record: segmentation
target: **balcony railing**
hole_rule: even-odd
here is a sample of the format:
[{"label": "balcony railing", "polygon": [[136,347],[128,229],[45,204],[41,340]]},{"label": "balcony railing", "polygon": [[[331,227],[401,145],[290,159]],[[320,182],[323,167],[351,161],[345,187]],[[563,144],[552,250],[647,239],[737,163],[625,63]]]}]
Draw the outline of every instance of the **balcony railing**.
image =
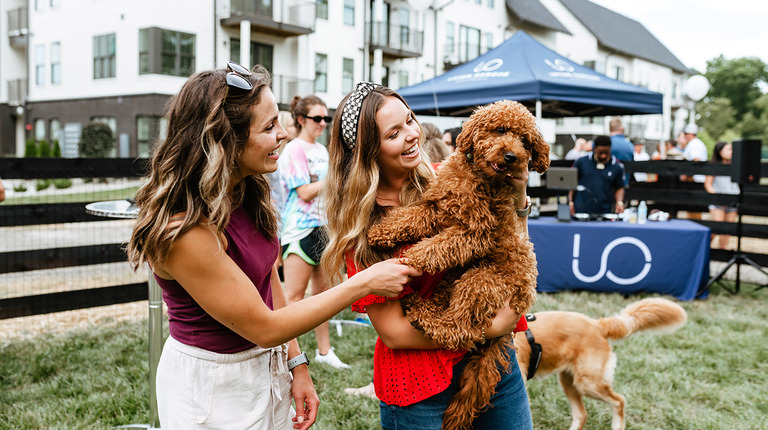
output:
[{"label": "balcony railing", "polygon": [[407,26],[394,25],[390,25],[380,22],[370,22],[366,24],[366,39],[372,49],[381,49],[385,55],[397,58],[408,58],[421,56],[423,51],[423,32],[414,30]]},{"label": "balcony railing", "polygon": [[11,46],[22,46],[27,43],[28,25],[27,7],[19,7],[21,8],[13,9],[8,11],[8,35]]},{"label": "balcony railing", "polygon": [[298,95],[302,97],[314,93],[314,81],[310,79],[302,79],[295,77],[280,75],[273,75],[272,90],[277,102],[281,104],[291,105],[290,104],[294,96]]},{"label": "balcony railing", "polygon": [[293,36],[313,33],[316,15],[316,3],[308,1],[272,1],[250,0],[231,0],[230,7],[230,16],[221,20],[223,26],[234,26],[239,25],[241,21],[246,20],[250,21],[253,30],[283,36]]},{"label": "balcony railing", "polygon": [[9,80],[8,83],[8,105],[16,105],[18,106],[23,105],[27,95],[27,79],[17,79],[15,80]]}]

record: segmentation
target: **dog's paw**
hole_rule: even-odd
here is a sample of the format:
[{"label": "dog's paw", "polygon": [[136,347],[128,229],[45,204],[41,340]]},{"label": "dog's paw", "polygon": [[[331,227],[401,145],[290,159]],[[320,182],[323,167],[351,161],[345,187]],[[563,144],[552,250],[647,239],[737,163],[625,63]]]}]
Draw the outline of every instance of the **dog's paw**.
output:
[{"label": "dog's paw", "polygon": [[416,245],[405,252],[404,257],[408,258],[408,265],[419,270],[432,274],[445,270],[439,263],[436,258],[437,257],[435,253]]},{"label": "dog's paw", "polygon": [[368,231],[368,243],[372,246],[383,248],[391,248],[395,247],[397,243],[392,234],[381,224],[378,224],[371,227]]}]

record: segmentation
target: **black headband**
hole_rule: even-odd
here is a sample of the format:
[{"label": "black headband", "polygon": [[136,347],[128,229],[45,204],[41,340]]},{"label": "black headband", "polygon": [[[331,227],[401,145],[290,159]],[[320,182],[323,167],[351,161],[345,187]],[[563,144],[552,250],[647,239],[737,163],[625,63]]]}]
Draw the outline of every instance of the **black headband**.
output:
[{"label": "black headband", "polygon": [[351,150],[355,148],[360,114],[363,100],[369,93],[380,85],[364,81],[357,84],[353,93],[349,97],[342,111],[341,124],[341,132],[343,141],[346,147]]}]

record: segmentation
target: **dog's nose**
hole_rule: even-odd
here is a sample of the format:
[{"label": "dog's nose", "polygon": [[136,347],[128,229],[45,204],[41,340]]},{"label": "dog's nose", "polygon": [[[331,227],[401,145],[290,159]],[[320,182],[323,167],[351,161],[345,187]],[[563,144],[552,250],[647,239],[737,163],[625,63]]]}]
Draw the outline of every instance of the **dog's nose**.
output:
[{"label": "dog's nose", "polygon": [[507,163],[513,163],[517,160],[517,156],[515,154],[511,153],[506,153],[504,156],[504,161]]}]

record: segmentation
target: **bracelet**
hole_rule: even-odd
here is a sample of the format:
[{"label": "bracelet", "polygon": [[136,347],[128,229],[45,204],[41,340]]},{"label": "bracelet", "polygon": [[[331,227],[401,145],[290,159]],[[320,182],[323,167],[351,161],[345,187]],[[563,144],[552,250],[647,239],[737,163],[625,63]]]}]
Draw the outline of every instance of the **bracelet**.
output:
[{"label": "bracelet", "polygon": [[617,207],[618,205],[623,206],[624,206],[624,202],[622,201],[617,201],[616,203]]},{"label": "bracelet", "polygon": [[486,332],[485,327],[482,327],[481,336],[480,341],[479,341],[481,345],[484,345],[486,341]]}]

